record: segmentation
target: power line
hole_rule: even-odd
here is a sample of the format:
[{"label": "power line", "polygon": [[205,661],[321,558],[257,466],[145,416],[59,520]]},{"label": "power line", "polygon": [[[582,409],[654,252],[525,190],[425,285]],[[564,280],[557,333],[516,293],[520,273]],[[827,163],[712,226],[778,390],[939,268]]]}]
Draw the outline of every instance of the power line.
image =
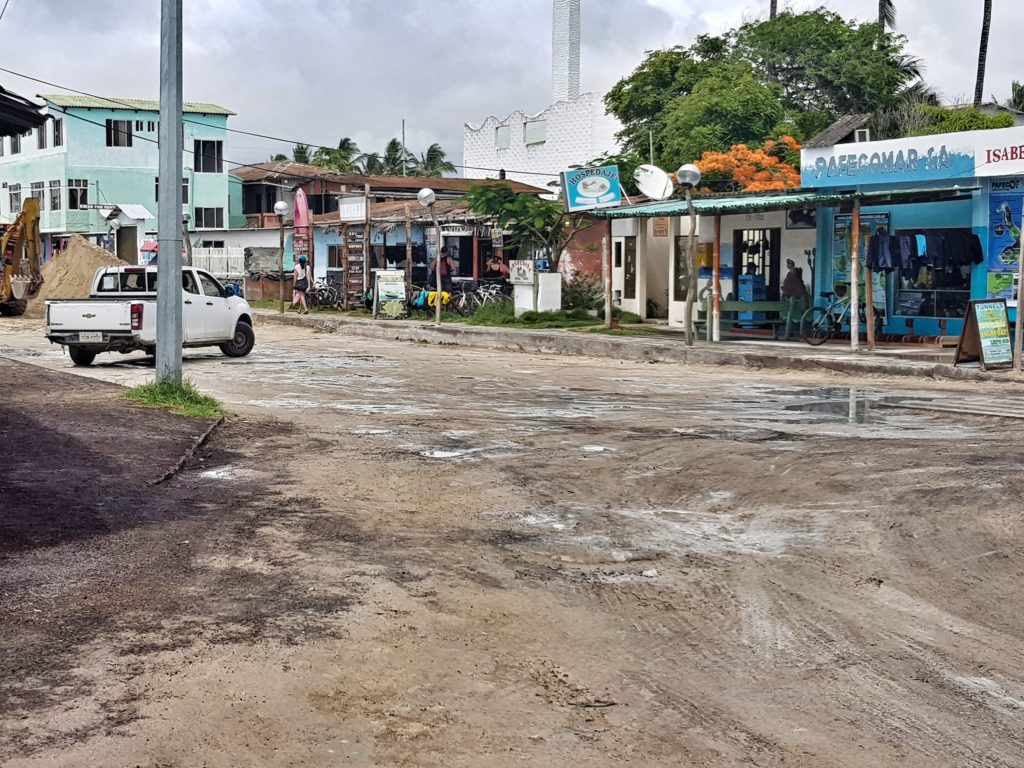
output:
[{"label": "power line", "polygon": [[[85,96],[102,100],[134,111],[138,111],[136,106],[124,101],[94,94],[17,72],[0,66],[0,71],[34,82]],[[336,152],[336,148],[313,143],[231,128],[225,126],[224,130],[229,133],[237,134],[279,142],[290,145],[303,144],[313,150],[322,149]],[[502,171],[521,175],[540,176],[548,178],[557,178],[561,175],[557,173],[522,171],[510,169],[490,168],[453,164],[453,167],[465,170],[474,170],[498,173]],[[208,124],[186,118],[182,122],[197,125],[207,126]],[[250,164],[232,163],[241,167],[254,167]]]},{"label": "power line", "polygon": [[5,13],[10,2],[10,0],[6,0],[5,2],[2,10],[0,10],[0,19],[1,21]]}]

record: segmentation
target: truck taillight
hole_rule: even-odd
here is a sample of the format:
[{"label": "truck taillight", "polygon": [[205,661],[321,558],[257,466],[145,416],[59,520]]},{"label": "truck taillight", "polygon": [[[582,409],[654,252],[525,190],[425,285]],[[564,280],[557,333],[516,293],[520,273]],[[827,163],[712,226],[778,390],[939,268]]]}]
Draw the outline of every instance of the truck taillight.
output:
[{"label": "truck taillight", "polygon": [[144,305],[140,303],[133,303],[130,310],[131,328],[134,331],[138,331],[142,329],[143,321],[143,313]]}]

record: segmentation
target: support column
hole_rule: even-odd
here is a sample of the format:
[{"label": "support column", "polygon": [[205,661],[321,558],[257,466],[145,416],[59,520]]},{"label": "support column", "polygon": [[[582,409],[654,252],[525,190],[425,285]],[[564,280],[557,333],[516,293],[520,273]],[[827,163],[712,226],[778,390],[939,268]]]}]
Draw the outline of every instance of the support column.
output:
[{"label": "support column", "polygon": [[479,241],[477,228],[474,226],[473,230],[472,243],[473,262],[472,269],[472,277],[474,281],[478,281],[480,272],[479,255]]},{"label": "support column", "polygon": [[720,267],[721,215],[716,213],[714,221],[712,296],[713,309],[712,316],[712,341],[717,342],[721,341],[720,326],[720,299],[721,295],[720,276]]},{"label": "support column", "polygon": [[404,207],[405,221],[405,243],[406,281],[407,289],[411,288],[412,279],[413,256],[412,233],[410,205],[407,202]]},{"label": "support column", "polygon": [[850,256],[851,279],[850,286],[850,333],[851,337],[850,346],[852,352],[859,352],[859,310],[860,296],[859,289],[860,257],[859,253],[860,239],[860,199],[854,199],[853,206],[851,229],[852,244]]}]

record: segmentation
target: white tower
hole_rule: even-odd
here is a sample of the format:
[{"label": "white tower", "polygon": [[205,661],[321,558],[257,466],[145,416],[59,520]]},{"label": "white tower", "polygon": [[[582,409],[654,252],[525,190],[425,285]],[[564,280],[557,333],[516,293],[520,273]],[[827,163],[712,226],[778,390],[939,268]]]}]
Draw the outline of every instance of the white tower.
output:
[{"label": "white tower", "polygon": [[552,72],[553,97],[555,102],[576,99],[580,93],[581,10],[581,0],[553,0]]}]

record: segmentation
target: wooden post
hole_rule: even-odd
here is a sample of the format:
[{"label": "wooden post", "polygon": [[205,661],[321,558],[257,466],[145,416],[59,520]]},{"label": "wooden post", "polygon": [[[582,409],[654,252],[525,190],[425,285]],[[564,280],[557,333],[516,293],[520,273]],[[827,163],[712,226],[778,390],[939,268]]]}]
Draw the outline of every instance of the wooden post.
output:
[{"label": "wooden post", "polygon": [[873,299],[873,278],[872,271],[866,265],[865,270],[865,293],[866,311],[867,337],[868,349],[872,351],[875,349],[874,314]]},{"label": "wooden post", "polygon": [[473,229],[472,244],[473,263],[472,268],[472,277],[474,281],[478,281],[480,272],[479,267],[479,242],[477,229],[474,225]]},{"label": "wooden post", "polygon": [[407,290],[411,288],[411,283],[413,258],[412,231],[410,206],[407,202],[404,207],[405,221],[406,282]]},{"label": "wooden post", "polygon": [[721,295],[720,276],[720,267],[721,215],[716,213],[714,221],[712,296],[713,308],[712,318],[713,324],[712,341],[717,342],[721,341],[720,328],[720,299]]},{"label": "wooden post", "polygon": [[363,276],[362,280],[363,288],[363,298],[365,301],[365,295],[369,285],[369,252],[371,247],[370,220],[370,188],[369,184],[364,184],[365,208],[364,236],[363,249]]},{"label": "wooden post", "polygon": [[605,303],[605,327],[609,329],[617,328],[617,324],[613,316],[613,304],[612,295],[613,273],[612,254],[614,243],[612,235],[612,224],[609,218],[606,227],[606,233],[602,240],[602,266],[604,281]]},{"label": "wooden post", "polygon": [[851,351],[855,353],[859,351],[859,305],[860,301],[859,286],[860,260],[859,256],[860,238],[860,199],[854,199],[851,226],[852,243],[850,257],[851,280],[850,285],[851,302],[850,307],[850,332],[851,338],[850,345]]}]

